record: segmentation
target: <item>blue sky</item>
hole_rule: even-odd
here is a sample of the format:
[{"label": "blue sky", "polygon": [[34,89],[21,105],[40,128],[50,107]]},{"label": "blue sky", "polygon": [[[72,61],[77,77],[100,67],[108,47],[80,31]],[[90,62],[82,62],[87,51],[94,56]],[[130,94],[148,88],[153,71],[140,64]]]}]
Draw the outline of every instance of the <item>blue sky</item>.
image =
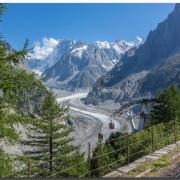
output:
[{"label": "blue sky", "polygon": [[30,46],[36,41],[40,41],[44,37],[49,37],[57,39],[67,39],[80,40],[88,42],[93,42],[99,40],[106,40],[110,41],[117,40],[122,40],[133,41],[138,36],[146,38],[149,31],[155,29],[158,23],[165,19],[169,13],[173,10],[175,4],[7,4],[7,12],[3,17],[3,21],[0,25],[0,31],[6,39],[15,48],[21,48],[26,38],[30,39]]}]

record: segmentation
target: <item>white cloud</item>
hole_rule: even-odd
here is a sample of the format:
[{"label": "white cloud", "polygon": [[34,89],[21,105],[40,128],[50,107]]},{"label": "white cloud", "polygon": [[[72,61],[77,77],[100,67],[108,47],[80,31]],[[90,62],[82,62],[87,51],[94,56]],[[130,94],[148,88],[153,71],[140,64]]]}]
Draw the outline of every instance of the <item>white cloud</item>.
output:
[{"label": "white cloud", "polygon": [[33,52],[31,53],[29,53],[30,58],[33,59],[39,59],[43,60],[47,58],[49,54],[53,52],[54,48],[56,47],[59,42],[58,40],[52,38],[48,38],[44,37],[42,41],[42,47],[40,42],[36,42],[34,45]]},{"label": "white cloud", "polygon": [[144,43],[144,39],[138,36],[136,37],[139,45],[143,44]]}]

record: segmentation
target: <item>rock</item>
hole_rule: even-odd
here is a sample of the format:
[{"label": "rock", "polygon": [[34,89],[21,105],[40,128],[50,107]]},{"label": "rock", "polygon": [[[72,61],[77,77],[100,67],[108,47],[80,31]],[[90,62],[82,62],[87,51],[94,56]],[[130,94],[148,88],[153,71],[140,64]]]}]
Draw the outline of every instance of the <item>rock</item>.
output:
[{"label": "rock", "polygon": [[[128,56],[128,54],[126,54],[122,57],[121,61],[117,63],[113,69],[98,79],[92,89],[89,93],[85,101],[86,104],[96,104],[105,101],[109,99],[120,102],[124,100],[128,100],[134,97],[142,96],[149,91],[153,95],[155,95],[173,83],[180,85],[180,20],[179,22],[180,17],[179,4],[177,4],[174,10],[163,22],[159,23],[157,27],[154,31],[150,31],[146,40],[143,45],[142,45],[136,50],[132,56]],[[111,92],[109,93],[103,92],[103,89],[118,89],[115,94]],[[110,77],[107,79],[106,77]]]}]

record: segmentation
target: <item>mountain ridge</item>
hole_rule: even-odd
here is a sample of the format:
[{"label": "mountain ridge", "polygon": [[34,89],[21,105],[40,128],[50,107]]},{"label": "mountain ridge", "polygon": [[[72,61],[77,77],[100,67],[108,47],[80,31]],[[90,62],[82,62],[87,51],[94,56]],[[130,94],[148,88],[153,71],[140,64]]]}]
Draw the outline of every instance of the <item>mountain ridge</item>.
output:
[{"label": "mountain ridge", "polygon": [[137,44],[125,41],[116,41],[112,42],[102,41],[97,41],[94,43],[90,43],[90,44],[80,41],[64,40],[60,40],[59,44],[55,48],[53,52],[48,56],[46,60],[29,60],[28,67],[32,70],[40,71],[41,73],[43,70],[42,77],[43,79],[49,87],[53,88],[62,89],[73,91],[79,88],[91,88],[94,83],[97,79],[108,71],[113,68],[113,67],[121,58],[123,54],[131,49],[137,48],[137,46],[141,45],[142,41],[140,40]]},{"label": "mountain ridge", "polygon": [[[132,76],[136,74],[136,75],[144,71],[150,72],[165,60],[171,57],[180,51],[180,4],[176,4],[173,12],[168,15],[167,19],[162,22],[158,24],[156,30],[150,31],[143,45],[138,48],[133,56],[129,57],[123,56],[121,64],[117,63],[115,67],[105,75],[98,79],[91,91],[89,93],[85,101],[86,104],[93,103],[103,102],[104,100],[111,99],[120,101],[128,98],[124,97],[132,98],[135,94],[141,95],[140,93],[141,87],[139,86],[137,81],[141,76],[132,80]],[[108,94],[110,95],[104,94],[102,90],[99,94],[99,89],[110,88],[114,88],[115,87],[121,89],[123,88],[126,93],[119,93],[113,94],[112,92]],[[131,94],[130,90],[133,87],[130,84],[137,84],[138,89],[132,89],[133,92]],[[125,79],[130,82],[126,85],[122,85]],[[111,77],[106,81],[106,76]],[[116,98],[120,96],[122,98]],[[127,93],[129,90],[129,94]],[[131,86],[130,89],[129,85]],[[148,72],[146,75],[147,76]]]}]

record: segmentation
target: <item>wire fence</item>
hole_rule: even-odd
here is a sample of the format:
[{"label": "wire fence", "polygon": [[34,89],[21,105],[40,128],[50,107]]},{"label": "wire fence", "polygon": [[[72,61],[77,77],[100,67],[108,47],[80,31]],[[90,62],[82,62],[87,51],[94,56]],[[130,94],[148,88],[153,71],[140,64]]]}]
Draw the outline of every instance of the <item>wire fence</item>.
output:
[{"label": "wire fence", "polygon": [[[91,149],[89,146],[88,159],[86,160],[80,161],[65,167],[53,173],[49,173],[46,177],[61,177],[63,173],[67,172],[74,168],[78,170],[80,165],[87,167],[87,171],[77,176],[80,177],[100,177],[124,165],[128,165],[132,162],[145,155],[152,153],[157,150],[162,148],[169,144],[176,143],[176,141],[180,140],[180,121],[172,121],[168,122],[159,124],[146,128],[141,131],[134,133],[130,135],[127,133],[118,137],[108,140],[103,145],[98,147],[99,148],[98,153],[94,155],[94,152],[91,156]],[[63,162],[63,154],[62,156],[45,161],[40,161],[33,162],[33,160],[29,159],[27,161],[24,165],[27,172],[22,175],[21,176],[21,172],[25,170],[23,169],[11,175],[13,176],[28,177],[32,177],[36,176],[32,169],[33,167],[37,166],[58,160]],[[100,140],[99,144],[103,143]],[[112,149],[108,149],[109,146]],[[10,177],[8,176],[2,176],[5,177]]]}]

